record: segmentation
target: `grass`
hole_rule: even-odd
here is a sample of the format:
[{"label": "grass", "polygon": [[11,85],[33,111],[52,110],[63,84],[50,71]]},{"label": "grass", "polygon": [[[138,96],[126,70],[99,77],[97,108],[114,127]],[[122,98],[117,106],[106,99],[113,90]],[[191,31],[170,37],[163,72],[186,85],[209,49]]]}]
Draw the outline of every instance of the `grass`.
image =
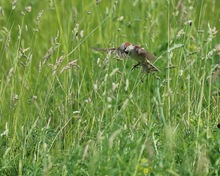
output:
[{"label": "grass", "polygon": [[[1,13],[0,42],[1,58],[0,91],[0,157],[0,175],[220,175],[220,135],[217,126],[220,117],[219,90],[219,52],[216,48],[220,38],[218,33],[219,25],[220,4],[218,0],[196,1],[179,1],[175,0],[163,1],[156,0],[152,1],[92,1],[84,0],[76,2],[60,1],[21,1],[9,3],[2,1],[0,8]],[[145,75],[141,81],[141,70],[130,71],[132,66],[135,62],[127,59],[119,61],[112,56],[91,50],[95,47],[116,47],[126,41],[139,44],[156,55],[158,59],[155,63],[162,73]]]}]

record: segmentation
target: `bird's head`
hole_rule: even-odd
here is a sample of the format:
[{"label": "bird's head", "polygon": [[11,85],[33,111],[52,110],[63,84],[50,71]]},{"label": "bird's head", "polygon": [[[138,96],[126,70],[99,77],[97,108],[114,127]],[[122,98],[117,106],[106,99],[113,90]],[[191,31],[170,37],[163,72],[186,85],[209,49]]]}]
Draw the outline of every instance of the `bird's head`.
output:
[{"label": "bird's head", "polygon": [[132,44],[128,42],[125,42],[121,44],[120,47],[120,51],[123,53],[129,54],[130,53],[134,50],[134,45],[132,45]]}]

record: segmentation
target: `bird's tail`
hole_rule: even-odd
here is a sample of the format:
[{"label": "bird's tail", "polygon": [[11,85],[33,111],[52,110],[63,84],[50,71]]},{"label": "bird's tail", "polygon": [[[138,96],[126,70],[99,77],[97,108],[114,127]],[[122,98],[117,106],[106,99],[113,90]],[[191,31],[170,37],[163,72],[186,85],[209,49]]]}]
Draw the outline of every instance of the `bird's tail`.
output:
[{"label": "bird's tail", "polygon": [[150,73],[152,71],[156,71],[161,72],[157,67],[152,64],[153,63],[148,62],[147,64],[143,64],[142,67],[142,71],[145,72]]}]

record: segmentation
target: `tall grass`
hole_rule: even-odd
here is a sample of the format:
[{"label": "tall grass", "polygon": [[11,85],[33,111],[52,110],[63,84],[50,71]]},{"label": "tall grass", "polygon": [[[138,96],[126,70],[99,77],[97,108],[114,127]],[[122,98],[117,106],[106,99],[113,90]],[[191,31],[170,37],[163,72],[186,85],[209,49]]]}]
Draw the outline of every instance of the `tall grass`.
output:
[{"label": "tall grass", "polygon": [[[0,5],[0,48],[1,52],[0,81],[0,156],[0,175],[220,175],[220,169],[219,165],[220,159],[219,153],[220,139],[218,125],[220,116],[219,91],[219,49],[215,46],[219,45],[219,1],[212,0],[202,1],[183,1],[179,0],[161,1],[145,1],[141,0],[133,1],[90,1],[86,0],[76,1],[15,1],[10,2],[2,1]],[[162,72],[143,76],[140,69],[130,70],[135,61],[129,59],[119,60],[105,53],[100,53],[93,51],[92,47],[116,47],[126,41],[141,45],[146,49],[155,54],[158,58],[155,64]]]}]

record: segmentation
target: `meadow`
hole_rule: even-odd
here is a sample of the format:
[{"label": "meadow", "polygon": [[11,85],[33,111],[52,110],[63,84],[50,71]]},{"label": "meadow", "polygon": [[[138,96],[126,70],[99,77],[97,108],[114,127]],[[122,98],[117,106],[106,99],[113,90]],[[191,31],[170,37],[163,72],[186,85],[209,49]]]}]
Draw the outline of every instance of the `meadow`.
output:
[{"label": "meadow", "polygon": [[[40,1],[32,0],[6,1],[0,0],[0,7],[0,156],[0,175],[71,175],[75,176],[112,175],[140,175],[171,175],[175,176],[190,175],[220,175],[220,52],[220,0],[114,0],[110,1],[92,0],[78,0],[72,1],[62,0],[44,0]],[[127,58],[120,60],[116,57],[107,53],[94,51],[94,47],[106,48],[117,47],[124,42],[129,42],[140,45],[158,57],[154,64],[162,71],[143,75],[141,69],[130,70],[135,60]]]}]

